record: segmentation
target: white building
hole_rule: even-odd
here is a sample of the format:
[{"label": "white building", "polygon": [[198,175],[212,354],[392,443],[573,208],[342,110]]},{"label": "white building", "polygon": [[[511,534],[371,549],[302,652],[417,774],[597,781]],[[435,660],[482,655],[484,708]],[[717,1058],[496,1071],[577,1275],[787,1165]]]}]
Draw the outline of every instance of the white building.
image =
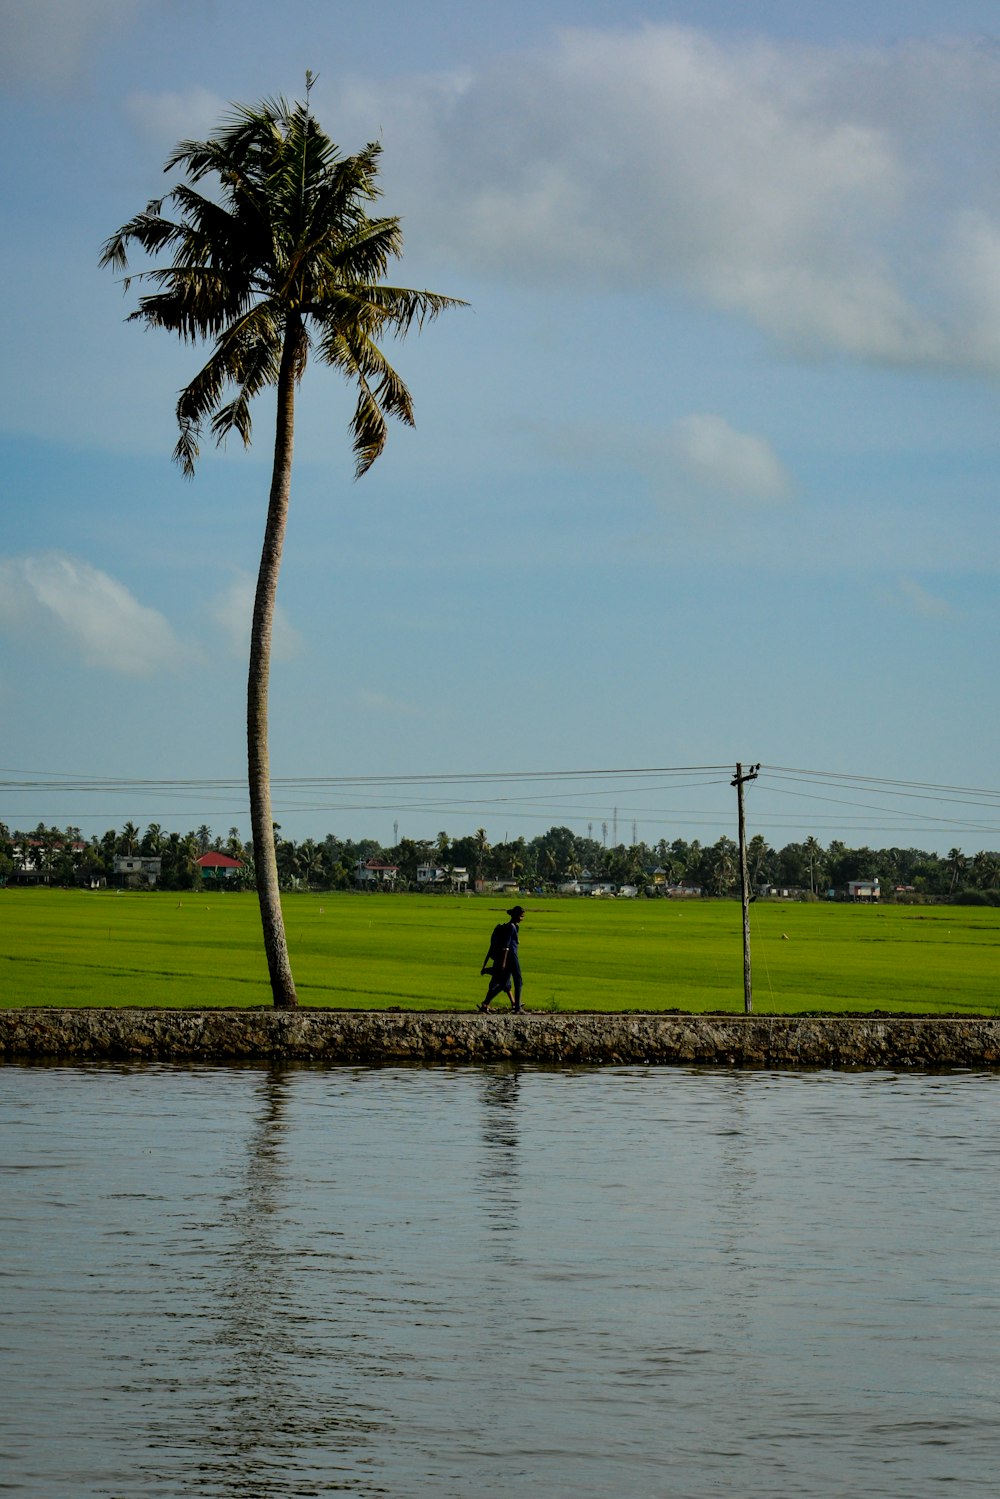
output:
[{"label": "white building", "polygon": [[466,867],[445,867],[434,864],[422,864],[417,867],[416,875],[418,886],[463,889],[468,887],[468,872]]}]

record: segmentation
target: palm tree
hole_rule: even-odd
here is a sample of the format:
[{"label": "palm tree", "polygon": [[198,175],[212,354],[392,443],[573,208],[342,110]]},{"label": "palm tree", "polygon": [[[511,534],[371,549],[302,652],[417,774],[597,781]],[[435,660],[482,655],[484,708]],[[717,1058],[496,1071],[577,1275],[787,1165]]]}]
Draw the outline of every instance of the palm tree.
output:
[{"label": "palm tree", "polygon": [[126,855],[131,856],[140,840],[140,830],[133,822],[129,821],[123,827],[118,841],[120,851]]},{"label": "palm tree", "polygon": [[154,822],[148,826],[141,843],[141,853],[153,856],[160,854],[164,841],[162,826]]},{"label": "palm tree", "polygon": [[184,878],[192,888],[200,886],[202,876],[200,867],[197,862],[202,852],[200,841],[195,832],[190,831],[179,840],[178,850],[181,870]]},{"label": "palm tree", "polygon": [[288,887],[296,887],[299,878],[298,867],[298,852],[296,844],[290,840],[281,840],[276,843],[275,855],[277,871],[279,875],[281,883]]},{"label": "palm tree", "polygon": [[[180,434],[174,456],[186,475],[192,475],[205,422],[220,443],[234,430],[248,446],[251,439],[251,401],[265,388],[276,387],[277,400],[272,479],[253,613],[248,681],[248,769],[253,848],[264,940],[274,1004],[288,1007],[297,1003],[281,911],[271,812],[267,712],[273,617],[290,494],[296,393],[311,352],[358,385],[358,399],[351,425],[358,478],[370,467],[385,446],[388,415],[413,425],[411,395],[376,343],[384,333],[400,335],[434,317],[457,299],[384,284],[388,263],[402,252],[402,235],[397,217],[369,218],[365,207],[377,198],[378,143],[343,158],[309,111],[310,73],[306,75],[306,101],[266,100],[255,106],[233,106],[230,117],[205,141],[181,141],[164,170],[182,169],[186,179],[123,226],[103,247],[101,264],[128,271],[128,248],[133,243],[150,256],[169,251],[170,262],[142,273],[157,289],[141,297],[131,319],[176,333],[184,341],[215,341],[205,366],[181,392],[176,408]],[[215,185],[213,196],[197,191],[205,178]],[[177,217],[164,216],[164,203],[170,204]]]},{"label": "palm tree", "polygon": [[816,876],[817,870],[822,868],[823,850],[815,836],[810,835],[802,846],[804,856],[808,861],[810,885],[811,894],[816,894]]},{"label": "palm tree", "polygon": [[307,838],[297,848],[294,861],[295,874],[302,879],[307,889],[320,882],[323,874],[323,864],[322,851],[313,839]]},{"label": "palm tree", "polygon": [[480,826],[474,834],[475,848],[475,879],[480,880],[485,878],[487,857],[490,851],[490,846],[486,830]]},{"label": "palm tree", "polygon": [[710,852],[713,858],[712,869],[712,880],[717,893],[721,895],[727,894],[732,888],[738,876],[738,850],[736,844],[730,838],[723,836]]}]

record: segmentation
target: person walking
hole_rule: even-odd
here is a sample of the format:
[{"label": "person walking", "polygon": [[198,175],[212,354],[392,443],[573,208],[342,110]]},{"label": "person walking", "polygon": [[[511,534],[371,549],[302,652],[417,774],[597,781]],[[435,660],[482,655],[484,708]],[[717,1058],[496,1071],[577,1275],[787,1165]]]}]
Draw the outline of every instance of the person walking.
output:
[{"label": "person walking", "polygon": [[[524,908],[518,905],[508,910],[509,922],[495,929],[487,959],[481,970],[482,974],[491,973],[489,985],[485,998],[477,1008],[482,1012],[488,1012],[494,997],[503,991],[510,998],[512,1012],[521,1013],[522,977],[518,954],[519,926],[525,914]],[[492,961],[492,969],[488,966]]]}]

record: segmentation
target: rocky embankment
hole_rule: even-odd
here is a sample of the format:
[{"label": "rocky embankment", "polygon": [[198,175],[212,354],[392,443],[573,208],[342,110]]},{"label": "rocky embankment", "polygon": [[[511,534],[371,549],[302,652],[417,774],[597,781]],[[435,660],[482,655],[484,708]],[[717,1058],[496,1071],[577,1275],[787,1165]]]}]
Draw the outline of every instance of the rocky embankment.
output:
[{"label": "rocky embankment", "polygon": [[0,1061],[251,1063],[299,1063],[385,1065],[402,1063],[477,1064],[507,1061],[543,1065],[646,1064],[786,1068],[1000,1068],[1000,1019],[867,1016],[836,1017],[745,1015],[466,1014],[293,1010],[34,1009],[0,1010]]}]

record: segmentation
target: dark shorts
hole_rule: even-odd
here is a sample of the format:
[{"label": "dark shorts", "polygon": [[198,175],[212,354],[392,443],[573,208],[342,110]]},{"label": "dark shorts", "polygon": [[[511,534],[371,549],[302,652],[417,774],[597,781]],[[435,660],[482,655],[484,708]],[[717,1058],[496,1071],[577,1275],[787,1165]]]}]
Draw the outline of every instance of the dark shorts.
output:
[{"label": "dark shorts", "polygon": [[489,996],[502,992],[510,993],[512,986],[516,984],[516,989],[520,990],[522,983],[522,978],[518,960],[508,957],[507,967],[500,967],[494,964],[494,970],[489,983]]}]

